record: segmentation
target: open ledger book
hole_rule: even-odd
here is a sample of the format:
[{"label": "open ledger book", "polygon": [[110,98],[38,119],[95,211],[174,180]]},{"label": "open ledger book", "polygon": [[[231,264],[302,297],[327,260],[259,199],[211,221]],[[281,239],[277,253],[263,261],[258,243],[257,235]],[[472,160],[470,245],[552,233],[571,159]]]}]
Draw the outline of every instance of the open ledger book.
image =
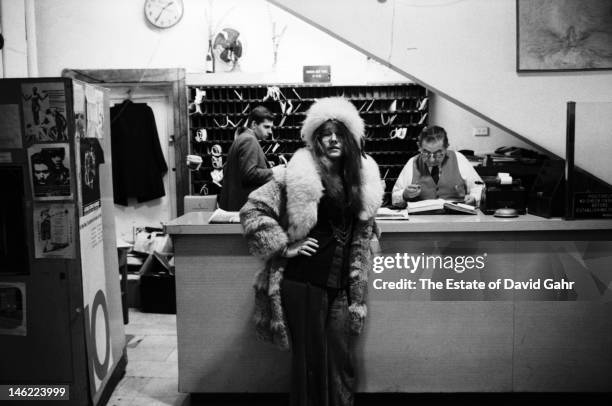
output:
[{"label": "open ledger book", "polygon": [[214,223],[240,223],[239,212],[237,211],[227,211],[220,209],[216,209],[213,213],[209,219],[209,223],[213,224]]},{"label": "open ledger book", "polygon": [[383,208],[379,208],[376,215],[376,220],[408,220],[409,218],[408,213],[406,209],[397,209]]},{"label": "open ledger book", "polygon": [[477,210],[475,206],[443,199],[430,199],[413,202],[407,202],[407,212],[410,213],[432,214],[447,213],[454,213],[477,214]]}]

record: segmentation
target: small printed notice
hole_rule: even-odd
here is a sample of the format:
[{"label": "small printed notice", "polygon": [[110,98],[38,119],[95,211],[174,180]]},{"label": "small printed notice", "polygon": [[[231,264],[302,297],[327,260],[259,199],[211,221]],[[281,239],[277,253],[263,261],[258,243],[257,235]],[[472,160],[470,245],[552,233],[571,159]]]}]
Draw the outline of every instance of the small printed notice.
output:
[{"label": "small printed notice", "polygon": [[35,243],[35,258],[66,258],[70,259],[75,258],[75,250],[74,237],[75,233],[74,218],[74,205],[70,203],[66,204],[57,204],[35,205],[33,215]]},{"label": "small printed notice", "polygon": [[103,138],[104,132],[104,93],[99,89],[90,85],[85,85],[86,107],[86,136],[92,138],[96,138],[100,139]]},{"label": "small printed notice", "polygon": [[76,82],[73,85],[73,98],[75,135],[76,138],[85,138],[86,136],[87,121],[86,118],[86,103],[85,90],[84,85]]},{"label": "small printed notice", "polygon": [[303,66],[303,81],[306,83],[327,83],[331,81],[331,65],[320,65],[318,66]]},{"label": "small printed notice", "polygon": [[576,193],[574,196],[574,214],[575,218],[612,218],[612,193]]}]

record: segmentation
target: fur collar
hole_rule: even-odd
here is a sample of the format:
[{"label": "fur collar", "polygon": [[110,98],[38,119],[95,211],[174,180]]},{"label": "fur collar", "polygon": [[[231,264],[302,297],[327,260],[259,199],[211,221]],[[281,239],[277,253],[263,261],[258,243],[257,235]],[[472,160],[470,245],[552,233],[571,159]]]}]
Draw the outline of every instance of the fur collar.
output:
[{"label": "fur collar", "polygon": [[[286,207],[288,222],[288,236],[290,241],[295,241],[305,238],[317,222],[317,208],[324,191],[324,189],[317,165],[310,149],[302,148],[295,153],[285,169],[275,168],[274,175],[276,180],[285,184],[287,193],[287,203]],[[382,201],[383,189],[381,183],[379,169],[373,158],[369,156],[362,158],[362,196],[363,208],[359,215],[360,220],[367,220],[374,217]]]}]

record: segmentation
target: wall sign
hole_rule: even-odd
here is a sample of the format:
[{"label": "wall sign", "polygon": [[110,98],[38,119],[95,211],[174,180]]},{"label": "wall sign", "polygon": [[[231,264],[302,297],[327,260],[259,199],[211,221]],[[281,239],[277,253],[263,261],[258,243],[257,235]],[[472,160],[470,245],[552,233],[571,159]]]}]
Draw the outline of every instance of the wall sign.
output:
[{"label": "wall sign", "polygon": [[326,83],[331,81],[331,65],[321,65],[319,66],[303,66],[303,82],[308,83]]},{"label": "wall sign", "polygon": [[575,218],[612,218],[612,193],[574,193],[574,212]]}]

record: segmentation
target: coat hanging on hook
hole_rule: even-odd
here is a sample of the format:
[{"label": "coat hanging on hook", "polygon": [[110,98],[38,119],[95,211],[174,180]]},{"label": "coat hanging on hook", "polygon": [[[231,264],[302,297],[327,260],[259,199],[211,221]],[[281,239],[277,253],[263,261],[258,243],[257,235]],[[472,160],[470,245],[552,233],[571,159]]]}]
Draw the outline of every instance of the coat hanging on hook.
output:
[{"label": "coat hanging on hook", "polygon": [[122,205],[128,205],[128,197],[135,197],[138,202],[144,202],[165,196],[163,178],[168,169],[162,150],[158,134],[153,110],[145,103],[135,103],[127,99],[120,105],[116,105],[111,108],[111,135],[114,203]]}]

